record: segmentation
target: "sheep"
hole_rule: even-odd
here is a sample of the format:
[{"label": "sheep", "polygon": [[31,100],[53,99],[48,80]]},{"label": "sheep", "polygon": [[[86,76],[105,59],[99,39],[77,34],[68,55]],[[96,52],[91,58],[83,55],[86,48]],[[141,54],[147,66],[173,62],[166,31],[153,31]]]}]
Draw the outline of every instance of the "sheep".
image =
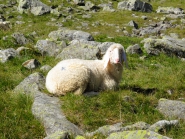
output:
[{"label": "sheep", "polygon": [[107,50],[102,60],[90,60],[74,59],[70,59],[64,60],[60,62],[49,71],[46,77],[46,84],[45,82],[46,87],[49,92],[58,96],[62,95],[66,95],[66,93],[70,93],[70,92],[78,95],[82,94],[86,92],[92,92],[90,91],[96,92],[106,90],[112,90],[117,88],[120,80],[121,80],[122,76],[123,66],[123,62],[127,63],[126,55],[124,49],[124,48],[121,44],[115,43],[114,42]]}]

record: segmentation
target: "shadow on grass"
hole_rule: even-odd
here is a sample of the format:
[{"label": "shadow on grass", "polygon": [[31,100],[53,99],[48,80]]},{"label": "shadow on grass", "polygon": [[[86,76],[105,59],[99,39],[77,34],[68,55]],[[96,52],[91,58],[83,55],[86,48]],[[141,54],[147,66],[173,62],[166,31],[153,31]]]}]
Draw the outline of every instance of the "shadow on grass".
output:
[{"label": "shadow on grass", "polygon": [[124,87],[126,86],[120,86],[120,89],[127,89],[140,94],[147,95],[151,95],[156,94],[154,93],[158,90],[155,88],[144,88],[137,86],[133,85],[135,86],[130,86]]}]

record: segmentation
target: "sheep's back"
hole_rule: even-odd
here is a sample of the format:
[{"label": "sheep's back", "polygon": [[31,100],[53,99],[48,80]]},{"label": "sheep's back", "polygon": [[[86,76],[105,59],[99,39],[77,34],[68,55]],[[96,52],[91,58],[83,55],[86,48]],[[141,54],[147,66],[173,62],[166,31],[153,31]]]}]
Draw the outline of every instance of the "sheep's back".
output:
[{"label": "sheep's back", "polygon": [[90,71],[85,65],[80,62],[78,62],[75,60],[65,60],[56,65],[53,69],[51,69],[46,78],[46,86],[49,92],[56,94],[62,94],[64,95],[69,92],[72,92],[80,88],[81,87],[85,86],[85,89],[88,82],[89,82],[90,76]]}]

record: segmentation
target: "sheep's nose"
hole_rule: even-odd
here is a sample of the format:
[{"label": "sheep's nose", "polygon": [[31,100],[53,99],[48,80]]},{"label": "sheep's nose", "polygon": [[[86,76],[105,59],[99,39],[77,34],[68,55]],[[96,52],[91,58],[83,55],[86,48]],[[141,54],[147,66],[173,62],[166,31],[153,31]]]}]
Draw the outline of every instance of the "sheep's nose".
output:
[{"label": "sheep's nose", "polygon": [[118,58],[116,60],[115,58],[115,63],[119,63],[120,62]]}]

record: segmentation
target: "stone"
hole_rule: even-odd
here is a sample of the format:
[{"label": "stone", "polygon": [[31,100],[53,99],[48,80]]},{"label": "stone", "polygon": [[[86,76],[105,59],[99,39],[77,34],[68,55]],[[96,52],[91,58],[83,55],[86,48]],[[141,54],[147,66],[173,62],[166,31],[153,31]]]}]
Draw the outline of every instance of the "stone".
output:
[{"label": "stone", "polygon": [[157,109],[165,116],[171,118],[176,118],[180,119],[185,120],[185,102],[176,100],[160,99],[158,103]]},{"label": "stone", "polygon": [[62,29],[58,29],[60,30],[50,32],[48,36],[53,40],[61,40],[59,41],[65,40],[70,41],[76,39],[80,39],[78,40],[84,39],[82,40],[92,41],[94,40],[93,36],[89,33],[82,31],[75,30],[71,30],[64,28]]},{"label": "stone", "polygon": [[132,125],[130,125],[123,127],[123,124],[122,123],[118,123],[111,125],[107,125],[100,127],[95,131],[94,132],[86,133],[86,136],[91,137],[95,135],[96,134],[101,134],[105,136],[107,136],[111,134],[112,133],[124,131],[133,130],[143,130],[148,129],[150,125],[144,122],[138,122]]},{"label": "stone", "polygon": [[135,45],[127,47],[126,52],[126,53],[131,54],[141,54],[139,55],[143,54],[143,52],[139,44],[135,44]]},{"label": "stone", "polygon": [[32,69],[34,69],[40,66],[41,65],[39,61],[35,59],[31,59],[26,61],[21,65],[24,67],[31,70]]},{"label": "stone", "polygon": [[52,67],[48,65],[45,65],[41,67],[40,70],[44,72],[49,72],[52,68]]},{"label": "stone", "polygon": [[85,4],[85,0],[73,0],[74,4],[81,6],[84,6]]},{"label": "stone", "polygon": [[135,124],[126,126],[121,128],[120,132],[121,131],[125,131],[132,130],[144,130],[148,129],[150,125],[144,122],[140,121],[141,122],[136,122]]},{"label": "stone", "polygon": [[173,28],[176,26],[173,26],[170,22],[166,21],[167,22],[163,21],[160,21],[162,22],[155,23],[148,26],[144,28],[136,29],[138,30],[134,29],[132,30],[134,35],[141,36],[143,36],[151,34],[158,36],[162,33],[161,32],[169,28]]},{"label": "stone", "polygon": [[67,132],[75,136],[78,135],[82,135],[84,134],[82,130],[80,129],[75,125],[67,120],[65,116],[61,110],[61,103],[59,98],[51,96],[49,96],[46,94],[41,92],[44,88],[45,90],[45,78],[41,73],[35,72],[37,73],[34,73],[25,78],[19,85],[15,87],[14,92],[17,93],[23,93],[32,96],[33,98],[32,112],[35,117],[42,122],[45,128],[46,134],[47,136],[59,134],[59,136],[62,132],[66,133]]},{"label": "stone", "polygon": [[32,14],[36,15],[36,16],[45,14],[50,12],[50,7],[43,3],[39,0],[20,0],[18,1],[19,5],[18,3],[18,9],[17,7],[18,12],[23,13],[28,13],[30,10]]},{"label": "stone", "polygon": [[147,20],[148,18],[148,17],[143,15],[143,16],[140,17],[144,20]]},{"label": "stone", "polygon": [[126,1],[123,1],[119,2],[117,8],[120,10],[124,10],[137,11],[148,12],[152,12],[152,5],[148,4],[150,3],[143,2],[139,0],[130,0]]},{"label": "stone", "polygon": [[65,41],[58,41],[42,40],[38,40],[35,46],[33,47],[36,48],[42,55],[51,56],[57,56],[63,49],[64,47],[65,49],[66,45]]},{"label": "stone", "polygon": [[184,10],[181,8],[167,7],[160,7],[160,5],[156,11],[158,13],[172,14],[184,14]]},{"label": "stone", "polygon": [[79,40],[83,39],[84,40],[90,41],[94,41],[94,39],[92,35],[86,32],[82,31],[76,31],[75,33],[74,31],[73,38],[74,39]]},{"label": "stone", "polygon": [[163,130],[172,126],[176,126],[180,123],[179,122],[178,120],[173,120],[169,121],[165,120],[160,120],[162,121],[159,121],[150,126],[149,129],[150,131],[159,132],[162,130]]},{"label": "stone", "polygon": [[171,139],[165,136],[163,136],[159,134],[152,131],[146,130],[136,130],[134,131],[126,131],[114,133],[110,134],[106,139]]},{"label": "stone", "polygon": [[19,32],[15,32],[17,33],[13,33],[12,36],[15,40],[17,44],[21,45],[25,45],[31,42],[32,41],[28,39],[24,36],[25,35]]},{"label": "stone", "polygon": [[69,139],[70,137],[69,133],[67,132],[62,132],[58,131],[44,138],[45,139]]},{"label": "stone", "polygon": [[128,26],[135,27],[133,28],[138,29],[139,28],[137,23],[136,22],[132,20],[132,22],[131,20],[128,24]]},{"label": "stone", "polygon": [[29,95],[34,97],[36,93],[44,89],[45,87],[45,77],[40,73],[36,72],[32,74],[27,77],[18,85],[14,88],[14,92],[17,93],[21,93]]},{"label": "stone", "polygon": [[93,60],[97,59],[98,53],[99,55],[99,51],[98,47],[94,46],[98,43],[92,41],[88,41],[82,40],[81,41],[77,40],[73,40],[69,46],[63,49],[63,50],[59,55],[58,54],[56,58],[59,59],[63,60],[66,59],[73,59],[75,58],[89,60]]},{"label": "stone", "polygon": [[36,7],[32,7],[31,9],[31,13],[35,15],[36,16],[42,15],[46,13],[49,13],[50,11],[50,10],[45,8],[42,6],[38,6]]},{"label": "stone", "polygon": [[0,62],[3,63],[7,62],[9,60],[18,56],[18,55],[15,49],[13,48],[7,48],[9,49],[1,50],[0,51]]},{"label": "stone", "polygon": [[182,58],[185,58],[185,40],[179,39],[175,39],[169,36],[163,36],[163,38],[161,39],[157,39],[147,38],[142,41],[144,44],[144,48],[148,54],[155,55],[159,55],[160,53],[164,53],[168,55],[175,55]]}]

